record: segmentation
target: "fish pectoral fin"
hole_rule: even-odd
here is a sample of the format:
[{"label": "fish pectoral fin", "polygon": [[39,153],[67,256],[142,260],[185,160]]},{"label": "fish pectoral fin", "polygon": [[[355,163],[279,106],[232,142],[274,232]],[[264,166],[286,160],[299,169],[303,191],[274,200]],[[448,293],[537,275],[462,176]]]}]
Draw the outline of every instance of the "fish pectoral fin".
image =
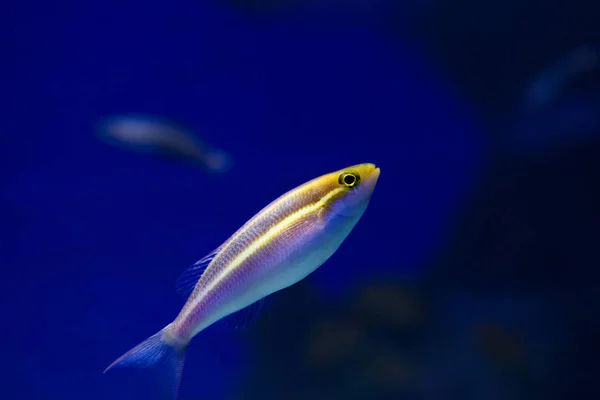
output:
[{"label": "fish pectoral fin", "polygon": [[319,210],[317,213],[317,224],[322,225],[323,227],[327,224],[326,213],[326,209],[323,207],[319,209]]},{"label": "fish pectoral fin", "polygon": [[281,238],[290,239],[300,234],[300,235],[309,231],[316,232],[321,230],[325,228],[327,223],[321,209],[317,212],[288,224],[278,233],[278,238],[281,239]]},{"label": "fish pectoral fin", "polygon": [[191,295],[195,286],[206,269],[215,256],[219,253],[221,247],[219,247],[186,269],[179,277],[176,285],[176,289],[179,295],[186,299]]}]

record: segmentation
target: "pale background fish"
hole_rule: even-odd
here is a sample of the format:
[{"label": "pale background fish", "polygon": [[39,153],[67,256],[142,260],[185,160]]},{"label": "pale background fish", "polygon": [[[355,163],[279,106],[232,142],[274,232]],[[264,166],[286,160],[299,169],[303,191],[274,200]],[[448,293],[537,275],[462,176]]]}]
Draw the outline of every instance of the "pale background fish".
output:
[{"label": "pale background fish", "polygon": [[135,151],[142,152],[184,161],[191,161],[209,171],[214,172],[227,172],[232,166],[232,157],[224,151],[210,146],[190,131],[164,118],[155,117],[146,115],[132,115],[115,116],[102,120],[98,125],[98,129],[101,139],[118,146]]},{"label": "pale background fish", "polygon": [[531,82],[526,88],[523,95],[523,107],[529,111],[529,109],[536,109],[549,106],[561,93],[569,83],[569,81],[586,72],[598,66],[598,51],[594,46],[583,44],[563,55],[555,62],[538,72]]}]

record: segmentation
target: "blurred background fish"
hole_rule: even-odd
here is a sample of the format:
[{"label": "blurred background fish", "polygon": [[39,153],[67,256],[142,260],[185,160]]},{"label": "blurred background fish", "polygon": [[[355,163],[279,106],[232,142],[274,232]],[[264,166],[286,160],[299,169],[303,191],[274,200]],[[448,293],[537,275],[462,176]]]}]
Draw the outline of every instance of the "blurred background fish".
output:
[{"label": "blurred background fish", "polygon": [[125,115],[113,116],[100,121],[98,125],[98,132],[101,138],[107,142],[132,151],[145,153],[183,162],[190,162],[199,166],[210,172],[221,173],[228,171],[232,166],[232,157],[223,150],[212,147],[202,141],[187,129],[164,118],[153,116],[133,115]]},{"label": "blurred background fish", "polygon": [[596,67],[598,62],[598,53],[596,49],[590,45],[581,45],[570,51],[558,59],[551,65],[541,70],[527,87],[524,93],[523,104],[523,108],[537,108],[547,106],[560,95],[565,88],[571,81],[582,73],[590,70]]},{"label": "blurred background fish", "polygon": [[508,153],[518,157],[529,157],[546,152],[556,153],[563,146],[575,147],[595,142],[600,126],[600,98],[595,87],[589,84],[589,76],[598,70],[598,60],[599,56],[597,45],[583,44],[576,47],[535,73],[533,79],[524,87],[520,106],[515,109],[514,116],[508,119],[508,126],[504,135]]}]

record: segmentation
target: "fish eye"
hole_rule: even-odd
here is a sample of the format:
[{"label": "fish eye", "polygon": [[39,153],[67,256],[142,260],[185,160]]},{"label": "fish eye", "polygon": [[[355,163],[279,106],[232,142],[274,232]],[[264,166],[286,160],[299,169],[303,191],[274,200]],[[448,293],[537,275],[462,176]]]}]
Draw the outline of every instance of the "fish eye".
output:
[{"label": "fish eye", "polygon": [[358,185],[360,181],[360,177],[357,173],[351,172],[345,172],[340,174],[338,180],[339,184],[340,184],[346,187],[351,188],[358,186]]}]

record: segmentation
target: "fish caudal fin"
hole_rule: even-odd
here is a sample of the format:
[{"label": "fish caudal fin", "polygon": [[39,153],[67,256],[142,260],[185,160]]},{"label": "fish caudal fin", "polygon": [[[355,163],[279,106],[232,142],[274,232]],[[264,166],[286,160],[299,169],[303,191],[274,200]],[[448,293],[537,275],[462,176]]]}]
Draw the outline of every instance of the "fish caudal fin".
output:
[{"label": "fish caudal fin", "polygon": [[168,335],[168,326],[162,330],[136,346],[120,357],[105,369],[104,373],[114,367],[142,367],[144,368],[157,367],[162,375],[167,378],[168,389],[172,399],[176,399],[178,396],[187,344],[178,343]]}]

